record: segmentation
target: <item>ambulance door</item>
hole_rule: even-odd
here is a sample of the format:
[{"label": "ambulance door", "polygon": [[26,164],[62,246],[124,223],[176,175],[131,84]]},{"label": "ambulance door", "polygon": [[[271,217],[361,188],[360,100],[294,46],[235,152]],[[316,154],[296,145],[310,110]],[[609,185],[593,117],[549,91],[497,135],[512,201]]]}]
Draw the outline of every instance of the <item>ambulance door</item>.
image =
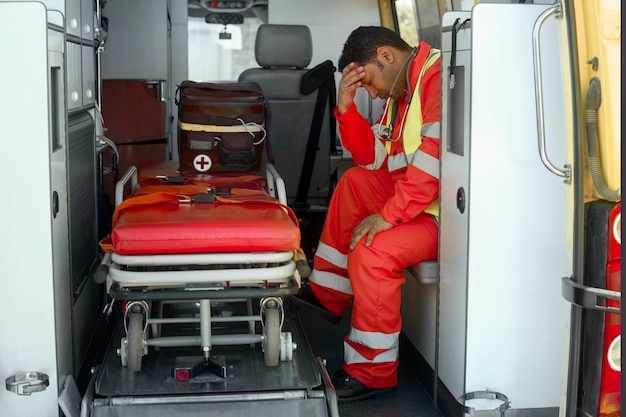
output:
[{"label": "ambulance door", "polygon": [[[437,375],[440,380],[437,402],[440,409],[453,408],[470,413],[504,407],[512,413],[543,417],[559,415],[567,330],[568,306],[560,295],[560,278],[570,273],[567,226],[567,196],[570,184],[546,168],[539,149],[546,148],[550,158],[561,170],[568,160],[565,150],[562,71],[557,21],[553,15],[535,32],[537,22],[551,10],[549,5],[479,2],[471,7],[471,12],[448,12],[443,16],[442,107],[447,114],[442,119],[440,206],[440,273],[438,319]],[[534,71],[534,37],[541,43],[540,60],[543,82],[537,86]],[[535,88],[543,98],[544,123],[539,123]],[[498,399],[487,404],[476,400],[484,398]]]},{"label": "ambulance door", "polygon": [[0,296],[0,328],[2,332],[0,347],[0,376],[4,382],[4,389],[0,390],[0,407],[2,415],[18,417],[34,416],[49,417],[59,416],[58,398],[66,382],[72,382],[72,355],[70,273],[69,268],[66,148],[65,66],[63,56],[65,38],[61,27],[47,25],[52,13],[58,18],[60,13],[48,11],[40,2],[0,2],[0,49],[3,53],[3,62],[11,64],[0,66],[0,134],[2,145],[0,156],[0,172],[3,178],[3,205],[0,224],[3,240],[0,261],[3,269]]}]

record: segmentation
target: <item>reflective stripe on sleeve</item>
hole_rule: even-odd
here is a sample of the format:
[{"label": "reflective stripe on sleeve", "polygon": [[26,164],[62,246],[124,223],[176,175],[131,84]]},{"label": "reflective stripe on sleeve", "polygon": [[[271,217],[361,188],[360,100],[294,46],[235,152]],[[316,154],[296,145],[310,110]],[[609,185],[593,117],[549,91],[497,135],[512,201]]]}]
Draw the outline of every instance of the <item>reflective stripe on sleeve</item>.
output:
[{"label": "reflective stripe on sleeve", "polygon": [[374,149],[375,157],[374,161],[370,164],[366,165],[362,165],[363,168],[370,170],[375,170],[380,168],[383,164],[387,155],[387,151],[384,144],[379,140],[380,138],[378,131],[385,127],[378,124],[376,124],[371,127],[375,137],[375,147]]},{"label": "reflective stripe on sleeve", "polygon": [[422,125],[421,130],[421,137],[425,136],[437,139],[440,139],[440,122],[434,122],[432,123],[427,123]]},{"label": "reflective stripe on sleeve", "polygon": [[408,165],[407,161],[407,157],[405,153],[401,151],[401,153],[391,156],[391,154],[388,158],[388,163],[387,161],[389,171],[392,172],[398,169],[406,167]]},{"label": "reflective stripe on sleeve", "polygon": [[428,174],[437,179],[439,179],[440,175],[439,160],[436,158],[422,151],[418,150],[413,155],[412,161],[412,165]]}]

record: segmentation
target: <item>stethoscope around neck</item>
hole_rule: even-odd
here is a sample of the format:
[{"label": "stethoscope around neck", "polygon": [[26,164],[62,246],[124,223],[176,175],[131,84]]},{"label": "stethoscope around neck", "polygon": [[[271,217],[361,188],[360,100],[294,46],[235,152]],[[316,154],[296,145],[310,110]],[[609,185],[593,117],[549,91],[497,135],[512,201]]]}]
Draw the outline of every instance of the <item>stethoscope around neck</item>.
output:
[{"label": "stethoscope around neck", "polygon": [[395,77],[390,89],[390,92],[383,109],[383,115],[385,115],[386,123],[384,126],[380,124],[378,126],[378,134],[382,139],[394,142],[400,137],[393,139],[394,122],[397,116],[398,110],[398,105],[395,99],[392,105],[391,117],[387,117],[390,101],[400,76],[405,68],[407,67],[405,73],[407,89],[407,102],[401,122],[401,130],[404,124],[408,109],[411,103],[413,94],[411,85],[409,79],[408,65],[418,52],[418,47],[414,47],[409,55],[405,59]]}]

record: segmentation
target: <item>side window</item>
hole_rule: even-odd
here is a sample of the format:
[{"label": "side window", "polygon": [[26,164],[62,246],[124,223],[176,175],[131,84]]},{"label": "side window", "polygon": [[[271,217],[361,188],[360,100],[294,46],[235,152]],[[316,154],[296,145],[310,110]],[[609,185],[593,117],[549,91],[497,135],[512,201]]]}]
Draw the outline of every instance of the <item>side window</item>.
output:
[{"label": "side window", "polygon": [[441,43],[440,36],[440,27],[441,21],[440,2],[431,0],[379,0],[379,7],[383,26],[389,27],[399,33],[404,40],[411,45],[416,45],[421,39],[436,48],[440,48]]},{"label": "side window", "polygon": [[417,45],[420,39],[418,39],[418,32],[419,28],[415,4],[413,0],[396,0],[394,7],[400,36],[411,46]]}]

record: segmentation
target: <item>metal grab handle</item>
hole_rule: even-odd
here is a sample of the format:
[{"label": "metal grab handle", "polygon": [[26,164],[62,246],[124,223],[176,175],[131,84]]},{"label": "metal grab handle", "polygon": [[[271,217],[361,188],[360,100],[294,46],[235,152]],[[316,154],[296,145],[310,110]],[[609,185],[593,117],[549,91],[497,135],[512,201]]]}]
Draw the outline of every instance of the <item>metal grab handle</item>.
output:
[{"label": "metal grab handle", "polygon": [[284,179],[280,175],[274,165],[270,163],[266,163],[266,175],[268,183],[268,188],[270,193],[273,197],[278,199],[281,204],[287,205],[286,189]]},{"label": "metal grab handle", "polygon": [[135,166],[131,166],[120,180],[116,183],[115,192],[115,208],[124,200],[124,193],[125,185],[131,180],[131,192],[136,191],[138,184],[138,178],[137,169]]},{"label": "metal grab handle", "polygon": [[562,170],[558,168],[549,160],[546,152],[545,133],[544,116],[542,90],[542,84],[543,86],[540,58],[540,52],[539,31],[546,19],[552,15],[557,15],[556,18],[561,17],[561,6],[557,4],[543,12],[536,20],[533,29],[533,58],[535,82],[535,96],[536,102],[538,143],[540,156],[543,163],[548,169],[552,173],[563,178],[565,183],[571,184],[571,168],[567,163]]}]

